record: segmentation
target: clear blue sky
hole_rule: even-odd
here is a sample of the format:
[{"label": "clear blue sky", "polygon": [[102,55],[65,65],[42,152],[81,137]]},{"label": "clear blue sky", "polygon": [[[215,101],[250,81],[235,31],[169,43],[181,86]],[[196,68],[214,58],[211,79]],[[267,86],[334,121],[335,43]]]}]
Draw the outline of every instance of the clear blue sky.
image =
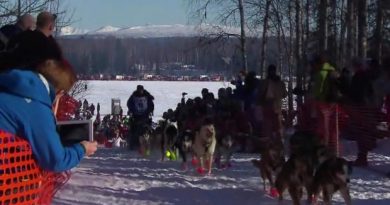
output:
[{"label": "clear blue sky", "polygon": [[187,15],[187,6],[186,4],[187,0],[66,0],[64,3],[69,7],[75,9],[75,18],[76,22],[72,26],[77,28],[88,29],[92,30],[108,25],[120,27],[144,25],[149,24],[161,25],[162,24],[187,24],[188,20]]}]

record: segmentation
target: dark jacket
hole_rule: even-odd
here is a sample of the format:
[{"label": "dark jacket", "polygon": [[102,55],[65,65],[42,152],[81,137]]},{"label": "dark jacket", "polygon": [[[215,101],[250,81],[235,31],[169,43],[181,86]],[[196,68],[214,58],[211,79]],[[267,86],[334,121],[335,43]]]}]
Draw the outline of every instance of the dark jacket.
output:
[{"label": "dark jacket", "polygon": [[40,167],[49,171],[60,172],[69,170],[79,164],[84,155],[84,150],[81,144],[76,144],[69,147],[64,147],[61,143],[60,138],[56,130],[56,124],[52,109],[52,103],[55,95],[53,87],[49,85],[50,94],[43,81],[37,73],[31,71],[12,70],[0,74],[0,130],[16,135],[27,140],[31,146],[35,158]]},{"label": "dark jacket", "polygon": [[21,33],[14,38],[9,41],[7,50],[11,53],[10,67],[29,68],[34,68],[41,63],[48,59],[58,60],[61,61],[63,56],[60,47],[52,36],[48,37],[39,31],[32,31],[28,30]]},{"label": "dark jacket", "polygon": [[357,71],[352,78],[351,83],[349,94],[349,98],[351,102],[352,103],[356,105],[367,105],[369,101],[373,96],[373,90],[372,83],[370,77],[367,72],[368,71]]},{"label": "dark jacket", "polygon": [[1,28],[0,27],[0,32],[4,35],[9,39],[13,38],[14,37],[23,32],[22,28],[21,28],[18,26],[14,24],[10,24],[12,25],[6,25]]},{"label": "dark jacket", "polygon": [[151,114],[154,112],[154,101],[153,103],[154,98],[150,93],[145,90],[144,89],[144,93],[142,94],[136,91],[131,95],[127,102],[127,106],[128,108],[130,113],[136,116],[143,116]]},{"label": "dark jacket", "polygon": [[2,51],[6,49],[9,41],[13,38],[17,36],[18,35],[24,31],[18,26],[14,24],[10,24],[12,25],[6,25],[0,28],[0,50],[2,50]]}]

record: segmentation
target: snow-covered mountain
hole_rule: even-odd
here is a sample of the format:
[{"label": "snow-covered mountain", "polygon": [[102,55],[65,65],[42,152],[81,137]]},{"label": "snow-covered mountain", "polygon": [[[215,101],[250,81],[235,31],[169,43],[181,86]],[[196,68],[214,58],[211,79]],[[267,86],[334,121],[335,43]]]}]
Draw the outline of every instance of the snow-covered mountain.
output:
[{"label": "snow-covered mountain", "polygon": [[152,25],[129,27],[125,28],[121,28],[110,26],[106,26],[93,31],[87,32],[83,30],[71,28],[66,27],[66,32],[62,32],[63,35],[72,36],[78,36],[82,35],[85,37],[105,37],[130,38],[152,38],[175,37],[192,37],[201,36],[205,34],[215,34],[224,32],[226,33],[238,35],[240,34],[240,29],[233,27],[224,27],[209,25],[204,25],[200,26],[175,24],[176,25]]},{"label": "snow-covered mountain", "polygon": [[63,36],[76,35],[81,35],[85,34],[89,32],[89,30],[83,29],[78,29],[73,27],[67,26],[68,27],[63,27],[61,30],[60,34]]},{"label": "snow-covered mountain", "polygon": [[117,31],[122,29],[118,27],[109,26],[105,26],[103,27],[102,27],[94,31],[90,32],[92,34],[104,34],[116,32]]}]

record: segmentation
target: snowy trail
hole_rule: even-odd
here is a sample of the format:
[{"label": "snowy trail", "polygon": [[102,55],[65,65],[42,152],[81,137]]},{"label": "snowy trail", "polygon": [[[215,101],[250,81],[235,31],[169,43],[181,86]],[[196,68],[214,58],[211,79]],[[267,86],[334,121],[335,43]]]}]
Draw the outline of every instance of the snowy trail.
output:
[{"label": "snowy trail", "polygon": [[[54,205],[69,205],[73,204],[88,205],[101,205],[106,204],[125,205],[129,204],[140,205],[169,204],[204,205],[216,205],[220,204],[227,205],[253,205],[257,204],[268,205],[278,205],[277,200],[267,197],[261,189],[261,184],[258,170],[253,167],[249,161],[257,155],[235,155],[232,169],[223,171],[215,170],[213,175],[208,177],[198,177],[193,171],[183,172],[179,169],[179,162],[159,162],[157,157],[149,160],[141,158],[136,153],[122,152],[116,150],[102,149],[94,157],[84,160],[80,167],[74,170],[73,176],[69,182],[57,195]],[[365,204],[380,205],[390,204],[390,180],[369,171],[361,169],[355,169],[351,181],[351,193],[354,205],[361,205]],[[343,204],[338,194],[334,199],[339,204]],[[381,155],[370,155],[375,158]]]},{"label": "snowy trail", "polygon": [[257,202],[266,200],[258,190],[259,185],[258,172],[256,169],[251,169],[249,162],[250,158],[242,158],[235,161],[236,166],[228,171],[221,171],[215,170],[214,175],[207,177],[200,177],[196,175],[192,171],[186,172],[179,170],[179,163],[175,162],[159,162],[157,158],[150,160],[146,160],[137,156],[137,154],[128,152],[122,153],[106,149],[102,149],[97,155],[86,160],[82,163],[81,167],[76,169],[71,180],[65,188],[57,194],[56,204],[125,204],[236,204],[239,202],[246,204],[257,204]]},{"label": "snowy trail", "polygon": [[[258,170],[253,167],[249,160],[260,157],[256,155],[234,155],[232,169],[223,171],[215,170],[213,176],[207,177],[196,176],[193,171],[183,172],[179,169],[180,162],[160,162],[157,157],[150,159],[141,158],[138,154],[124,151],[105,149],[100,149],[96,155],[84,160],[79,167],[73,170],[72,178],[68,183],[56,196],[54,205],[155,205],[160,204],[197,205],[278,205],[278,200],[267,197],[263,191]],[[102,114],[110,113],[111,98],[119,97],[126,112],[125,104],[128,97],[138,84],[143,84],[156,98],[156,106],[155,117],[161,116],[168,108],[175,108],[181,97],[181,92],[187,92],[190,97],[200,96],[201,88],[205,87],[216,94],[217,89],[228,85],[221,82],[157,82],[151,81],[147,82],[123,81],[90,81],[90,92],[86,99],[94,103],[100,102],[102,107]],[[362,169],[355,168],[351,180],[351,195],[353,199],[353,205],[390,205],[390,180],[374,172]],[[376,169],[390,172],[390,140],[379,140],[377,149],[369,157],[370,164]],[[344,142],[343,153],[348,159],[352,159],[356,152],[356,146],[350,142]],[[341,198],[337,195],[334,199],[337,205],[342,203]],[[291,201],[285,201],[285,205],[291,204]],[[287,197],[287,192],[283,195]]]}]

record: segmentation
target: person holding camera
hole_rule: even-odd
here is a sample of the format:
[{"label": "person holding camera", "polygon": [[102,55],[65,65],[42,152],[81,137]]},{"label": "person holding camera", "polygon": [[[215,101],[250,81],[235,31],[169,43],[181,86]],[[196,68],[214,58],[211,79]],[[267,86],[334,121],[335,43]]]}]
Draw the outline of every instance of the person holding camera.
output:
[{"label": "person holding camera", "polygon": [[[65,172],[77,166],[84,157],[93,155],[97,149],[97,143],[85,141],[68,146],[64,146],[56,129],[56,121],[55,116],[52,110],[52,106],[56,95],[69,90],[75,81],[76,77],[69,68],[66,63],[53,60],[46,60],[33,69],[27,70],[13,69],[0,73],[0,148],[2,163],[0,165],[0,171],[3,180],[11,179],[11,183],[5,183],[0,185],[0,192],[5,194],[0,199],[0,204],[4,204],[8,200],[13,199],[13,194],[18,194],[19,200],[23,200],[32,204],[50,204],[52,197],[55,193],[66,181],[56,181],[58,176],[64,176],[68,179],[70,175]],[[23,187],[34,187],[22,192],[17,192]],[[9,189],[14,190],[11,194],[7,193]],[[22,180],[12,181],[16,177]]]},{"label": "person holding camera", "polygon": [[12,134],[17,135],[27,141],[31,147],[34,157],[41,168],[48,171],[59,172],[66,171],[77,166],[83,157],[94,154],[97,148],[97,144],[90,142],[82,142],[69,147],[64,147],[56,130],[56,121],[52,109],[52,105],[57,95],[69,90],[76,80],[76,76],[70,69],[66,63],[53,60],[47,60],[42,63],[32,71],[30,70],[24,70],[12,69],[6,72],[0,74],[0,112],[0,130]]}]

